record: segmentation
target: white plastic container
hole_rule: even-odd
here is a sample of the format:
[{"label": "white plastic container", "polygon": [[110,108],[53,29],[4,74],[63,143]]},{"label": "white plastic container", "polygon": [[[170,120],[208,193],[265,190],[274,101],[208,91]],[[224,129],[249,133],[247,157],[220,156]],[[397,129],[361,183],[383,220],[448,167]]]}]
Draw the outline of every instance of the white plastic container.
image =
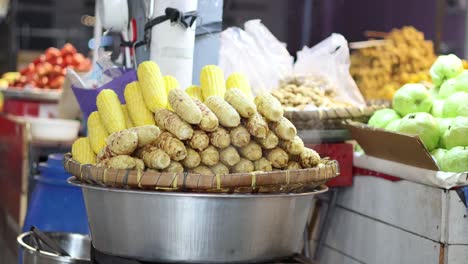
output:
[{"label": "white plastic container", "polygon": [[56,141],[71,141],[77,138],[80,126],[80,122],[75,120],[59,119],[39,118],[35,118],[29,117],[25,120],[30,123],[31,127],[32,140]]}]

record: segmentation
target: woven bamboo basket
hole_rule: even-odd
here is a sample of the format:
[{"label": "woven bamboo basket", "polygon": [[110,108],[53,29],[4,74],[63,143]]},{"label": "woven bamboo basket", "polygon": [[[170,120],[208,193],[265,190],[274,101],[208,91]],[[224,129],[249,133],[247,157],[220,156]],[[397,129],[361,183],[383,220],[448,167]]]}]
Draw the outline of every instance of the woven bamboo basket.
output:
[{"label": "woven bamboo basket", "polygon": [[85,165],[73,160],[71,154],[66,154],[64,160],[64,166],[67,171],[73,175],[80,181],[85,183],[108,187],[162,191],[195,192],[210,193],[214,192],[221,193],[297,193],[310,191],[339,175],[339,166],[337,161],[333,160],[323,159],[319,165],[313,168],[296,170],[282,171],[242,173],[219,175],[207,175],[187,173],[168,173],[149,171],[108,169],[88,164]]},{"label": "woven bamboo basket", "polygon": [[328,109],[322,109],[303,111],[286,111],[283,115],[294,124],[298,130],[323,129],[345,129],[344,121],[349,120],[366,123],[375,111],[389,107],[389,103],[385,102],[371,102],[368,106],[362,107],[348,107]]}]

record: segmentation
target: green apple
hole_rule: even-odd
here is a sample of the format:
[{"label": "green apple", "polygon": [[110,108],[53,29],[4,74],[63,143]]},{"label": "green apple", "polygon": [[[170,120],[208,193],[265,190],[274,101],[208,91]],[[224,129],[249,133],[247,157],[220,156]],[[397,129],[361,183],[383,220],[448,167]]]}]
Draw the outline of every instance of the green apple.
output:
[{"label": "green apple", "polygon": [[433,102],[432,96],[423,84],[406,84],[395,92],[393,99],[393,109],[402,116],[412,113],[421,112],[430,112]]},{"label": "green apple", "polygon": [[455,94],[455,86],[457,82],[455,78],[451,79],[449,79],[444,82],[440,87],[439,89],[438,96],[439,98],[444,99],[453,94],[454,92]]},{"label": "green apple", "polygon": [[396,119],[390,122],[385,128],[385,130],[393,132],[397,131],[400,123],[401,122],[401,118],[397,119]]},{"label": "green apple", "polygon": [[369,119],[368,124],[370,126],[380,128],[384,128],[392,121],[396,119],[400,119],[401,117],[392,109],[381,109],[376,111],[375,111],[371,118]]},{"label": "green apple", "polygon": [[447,151],[446,149],[438,148],[431,151],[431,154],[439,166],[440,168],[441,164],[441,163]]},{"label": "green apple", "polygon": [[403,117],[398,127],[397,132],[414,135],[418,135],[421,140],[429,151],[433,150],[437,147],[440,137],[439,128],[436,119],[429,114],[424,112],[415,113],[409,114]]},{"label": "green apple", "polygon": [[444,100],[436,99],[435,100],[434,98],[433,103],[431,110],[431,114],[435,117],[443,117],[443,112]]},{"label": "green apple", "polygon": [[443,110],[443,117],[452,117],[463,116],[468,117],[468,92],[458,92],[453,94],[446,99],[444,103]]},{"label": "green apple", "polygon": [[430,69],[430,75],[434,85],[437,87],[440,87],[444,81],[445,81],[456,76],[463,71],[463,64],[461,60],[457,56],[453,54],[443,55],[438,57]]},{"label": "green apple", "polygon": [[440,168],[441,166],[442,171],[451,172],[468,172],[468,147],[456,147],[447,151],[443,157],[441,161]]},{"label": "green apple", "polygon": [[449,149],[459,146],[468,147],[468,117],[456,117],[444,133],[441,140],[446,148]]}]

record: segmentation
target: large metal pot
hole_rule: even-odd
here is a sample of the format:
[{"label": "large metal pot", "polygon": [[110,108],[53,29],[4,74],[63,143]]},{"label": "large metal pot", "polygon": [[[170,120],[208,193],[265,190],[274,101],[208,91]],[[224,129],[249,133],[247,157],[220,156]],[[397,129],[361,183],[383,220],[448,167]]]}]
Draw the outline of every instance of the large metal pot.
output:
[{"label": "large metal pot", "polygon": [[251,262],[264,261],[292,255],[301,251],[302,237],[312,203],[312,196],[327,191],[325,186],[318,191],[299,194],[209,194],[162,192],[103,188],[71,181],[72,184],[82,186],[90,227],[93,245],[98,250],[104,253],[147,261],[169,262],[214,263]]},{"label": "large metal pot", "polygon": [[69,257],[60,256],[52,252],[48,252],[47,248],[37,251],[32,245],[32,237],[31,232],[27,232],[18,236],[17,240],[22,250],[22,259],[24,264],[62,264],[66,263],[81,264],[86,264],[91,263],[90,256],[90,238],[86,235],[70,233],[44,232],[71,256]]}]

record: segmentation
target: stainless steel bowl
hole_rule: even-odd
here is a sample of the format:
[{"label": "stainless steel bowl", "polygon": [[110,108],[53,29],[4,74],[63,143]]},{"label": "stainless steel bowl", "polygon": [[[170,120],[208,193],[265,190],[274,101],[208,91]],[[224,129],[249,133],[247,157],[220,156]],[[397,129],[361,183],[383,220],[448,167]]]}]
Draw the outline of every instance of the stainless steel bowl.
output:
[{"label": "stainless steel bowl", "polygon": [[145,191],[105,188],[75,182],[69,178],[70,183],[82,187],[88,216],[93,245],[98,250],[104,253],[147,261],[168,262],[209,263],[225,263],[259,261],[264,261],[292,255],[301,251],[302,236],[312,203],[312,196],[327,191],[327,187],[322,187],[319,191],[297,194],[206,194]]},{"label": "stainless steel bowl", "polygon": [[22,250],[23,264],[56,264],[69,263],[80,264],[91,263],[90,256],[90,245],[91,245],[89,236],[79,234],[51,232],[44,232],[57,243],[71,256],[69,257],[60,256],[54,253],[49,252],[45,249],[38,251],[32,246],[31,239],[31,232],[27,232],[18,236],[17,240]]}]

